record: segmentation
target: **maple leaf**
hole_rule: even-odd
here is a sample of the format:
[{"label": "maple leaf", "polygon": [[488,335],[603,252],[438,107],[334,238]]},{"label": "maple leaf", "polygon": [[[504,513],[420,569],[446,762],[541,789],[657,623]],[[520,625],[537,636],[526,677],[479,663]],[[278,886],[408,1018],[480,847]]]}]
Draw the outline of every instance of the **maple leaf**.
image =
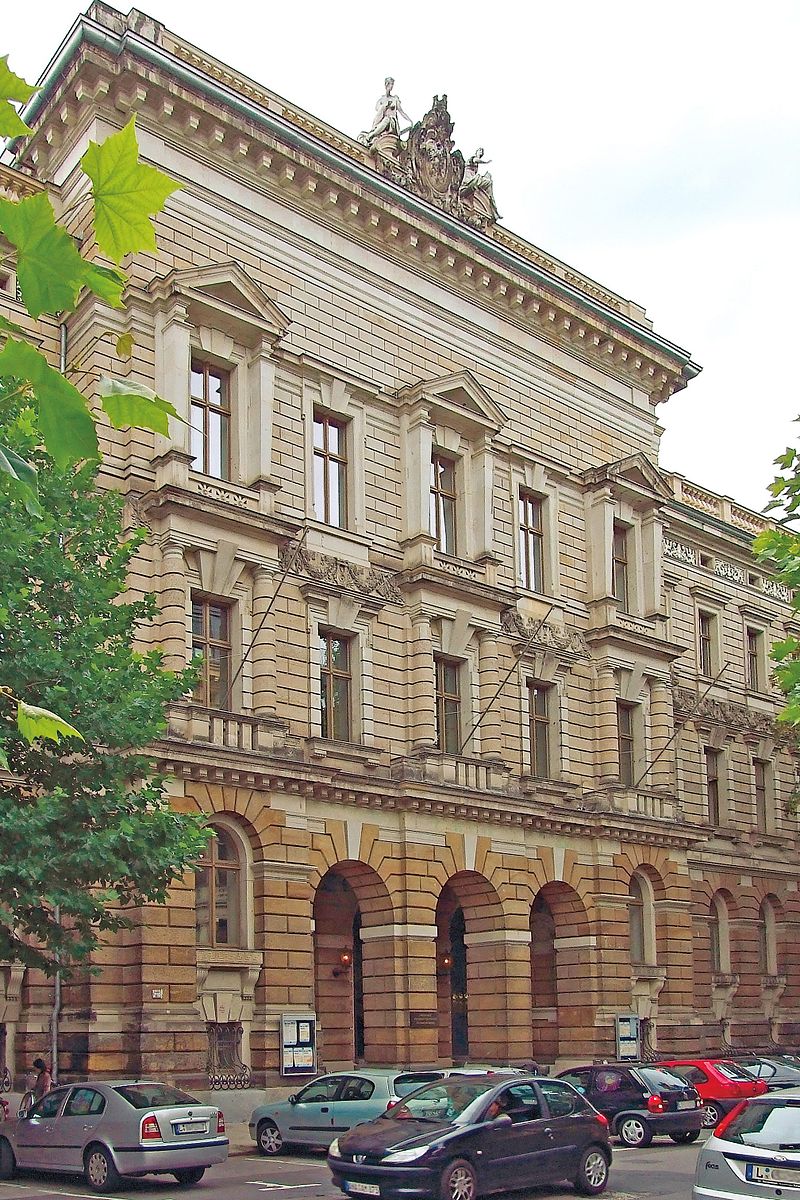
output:
[{"label": "maple leaf", "polygon": [[0,353],[0,373],[25,380],[32,385],[39,416],[39,424],[46,449],[58,466],[64,467],[76,462],[100,457],[94,421],[80,392],[56,370],[50,366],[44,356],[29,343],[9,338]]},{"label": "maple leaf", "polygon": [[98,247],[118,264],[127,253],[156,249],[155,229],[151,217],[162,209],[167,198],[180,185],[155,168],[139,163],[134,116],[119,133],[109,137],[101,144],[91,142],[81,161],[82,169],[91,180],[95,211],[95,231]]},{"label": "maple leaf", "polygon": [[55,313],[74,308],[78,293],[85,280],[86,266],[69,234],[56,224],[53,208],[48,197],[43,192],[16,202],[0,198],[0,230],[17,250],[17,276],[24,304],[31,316],[38,317],[44,312]]},{"label": "maple leaf", "polygon": [[102,378],[100,384],[101,404],[115,428],[119,429],[130,426],[151,429],[167,437],[169,431],[168,420],[169,416],[180,417],[173,405],[145,386],[132,381],[122,381],[110,378]]},{"label": "maple leaf", "polygon": [[0,137],[17,137],[30,133],[30,127],[24,123],[10,101],[25,103],[38,89],[29,85],[8,67],[8,55],[0,57]]}]

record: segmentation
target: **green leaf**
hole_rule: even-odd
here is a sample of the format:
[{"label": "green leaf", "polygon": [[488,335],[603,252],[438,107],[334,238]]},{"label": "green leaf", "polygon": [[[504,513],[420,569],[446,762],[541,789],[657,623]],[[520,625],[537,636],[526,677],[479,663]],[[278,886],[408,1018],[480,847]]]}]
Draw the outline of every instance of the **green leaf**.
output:
[{"label": "green leaf", "polygon": [[0,747],[0,769],[3,769],[7,771],[10,770],[9,760],[5,751],[1,745]]},{"label": "green leaf", "polygon": [[134,339],[132,333],[125,333],[118,336],[116,343],[116,352],[118,356],[123,359],[130,359],[134,344]]},{"label": "green leaf", "polygon": [[0,197],[0,230],[17,250],[17,275],[24,304],[32,317],[39,317],[43,312],[54,313],[73,308],[85,277],[87,265],[79,254],[72,239],[66,231],[57,225],[50,200],[43,192],[15,203]]},{"label": "green leaf", "polygon": [[101,404],[115,428],[119,429],[131,426],[150,429],[165,436],[169,433],[169,416],[180,418],[174,406],[146,387],[133,381],[124,381],[103,377],[100,382]]},{"label": "green leaf", "polygon": [[8,55],[0,57],[0,137],[16,137],[29,133],[31,128],[22,121],[10,101],[25,103],[38,89],[29,85],[8,67]]},{"label": "green leaf", "polygon": [[111,306],[116,308],[123,307],[122,293],[126,280],[125,274],[116,268],[110,268],[83,260],[85,269],[84,276],[84,283],[90,290]]},{"label": "green leaf", "polygon": [[46,709],[26,704],[24,701],[19,701],[17,711],[17,725],[20,732],[28,743],[32,743],[38,738],[43,738],[58,743],[62,737],[75,737],[84,740],[80,732],[57,715]]},{"label": "green leaf", "polygon": [[0,472],[6,473],[16,480],[23,483],[36,493],[37,487],[37,473],[36,468],[27,462],[13,450],[0,444]]},{"label": "green leaf", "polygon": [[26,337],[27,335],[25,330],[20,326],[4,317],[0,313],[0,333],[11,333],[21,337]]},{"label": "green leaf", "polygon": [[91,142],[81,161],[82,169],[91,180],[95,209],[95,231],[98,247],[118,264],[127,253],[156,249],[155,231],[151,216],[161,211],[167,198],[180,185],[155,168],[141,164],[138,160],[138,147],[135,131],[135,116],[119,133],[109,137],[100,144]]},{"label": "green leaf", "polygon": [[28,343],[9,338],[0,353],[0,375],[6,374],[27,380],[33,387],[39,415],[39,423],[46,449],[58,466],[63,467],[82,460],[99,458],[99,452],[95,424],[84,399],[75,387],[58,372],[49,365],[43,355]]}]

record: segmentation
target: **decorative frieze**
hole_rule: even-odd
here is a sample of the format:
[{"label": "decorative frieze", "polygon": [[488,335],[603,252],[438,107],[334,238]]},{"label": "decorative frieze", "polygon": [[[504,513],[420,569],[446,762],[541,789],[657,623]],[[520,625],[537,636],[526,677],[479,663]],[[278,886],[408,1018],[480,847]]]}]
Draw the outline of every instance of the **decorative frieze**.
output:
[{"label": "decorative frieze", "polygon": [[663,552],[665,557],[685,562],[691,565],[699,565],[699,555],[697,550],[680,542],[665,537],[663,541]]},{"label": "decorative frieze", "polygon": [[714,563],[714,574],[720,577],[736,583],[747,584],[747,576],[744,570],[740,567],[727,561],[716,559]]},{"label": "decorative frieze", "polygon": [[[772,598],[790,604],[792,597],[791,590],[780,582],[767,578],[758,577],[756,582],[742,566],[716,557],[713,561],[713,574],[730,582],[746,586],[759,587],[764,593]],[[703,566],[699,552],[696,548],[671,538],[663,537],[663,554],[665,558],[682,562],[692,566]]]},{"label": "decorative frieze", "polygon": [[708,695],[698,700],[697,694],[689,688],[675,687],[673,694],[673,698],[676,721],[682,723],[690,719],[706,722],[777,740],[784,740],[786,734],[771,715],[751,709],[744,705],[717,699]]},{"label": "decorative frieze", "polygon": [[359,566],[331,556],[309,550],[303,547],[297,552],[294,544],[286,543],[282,550],[279,566],[283,570],[293,561],[293,573],[300,575],[305,575],[318,582],[366,595],[375,595],[388,602],[403,604],[403,597],[397,586],[395,574],[372,567]]},{"label": "decorative frieze", "polygon": [[579,631],[547,622],[526,621],[516,609],[510,608],[503,611],[501,615],[501,628],[512,637],[531,641],[537,647],[568,652],[583,657],[589,657],[589,650],[583,636]]}]

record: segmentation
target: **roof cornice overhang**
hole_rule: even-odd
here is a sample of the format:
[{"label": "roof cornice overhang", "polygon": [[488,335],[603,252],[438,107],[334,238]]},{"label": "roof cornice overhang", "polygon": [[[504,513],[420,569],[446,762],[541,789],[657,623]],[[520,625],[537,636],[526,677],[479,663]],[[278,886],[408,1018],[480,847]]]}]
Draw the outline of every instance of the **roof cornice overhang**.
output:
[{"label": "roof cornice overhang", "polygon": [[[91,46],[118,60],[124,53],[141,62],[152,84],[152,70],[158,68],[204,99],[220,105],[295,151],[302,159],[306,173],[314,162],[352,181],[364,202],[391,205],[435,231],[402,242],[404,259],[419,249],[417,267],[450,266],[449,286],[472,284],[485,304],[487,300],[523,324],[533,323],[537,334],[556,344],[567,344],[570,352],[641,388],[657,404],[684,387],[701,371],[688,352],[613,307],[614,300],[605,303],[514,250],[500,245],[495,238],[462,222],[379,174],[367,161],[359,162],[354,156],[365,151],[354,142],[350,154],[328,144],[291,121],[238,93],[232,86],[128,28],[118,33],[84,14],[79,16],[45,71],[38,91],[21,114],[30,125],[42,116],[81,47]],[[435,230],[491,264],[495,271],[454,271],[454,254],[437,252]],[[368,231],[369,221],[361,221],[362,229]],[[498,235],[511,238],[504,230]]]}]

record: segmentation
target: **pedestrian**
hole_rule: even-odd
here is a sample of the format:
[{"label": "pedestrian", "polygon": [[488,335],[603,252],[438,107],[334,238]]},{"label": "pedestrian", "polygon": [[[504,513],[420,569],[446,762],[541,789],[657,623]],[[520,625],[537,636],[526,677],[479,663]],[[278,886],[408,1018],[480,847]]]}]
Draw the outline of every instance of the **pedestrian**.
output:
[{"label": "pedestrian", "polygon": [[51,1090],[53,1085],[51,1073],[42,1057],[33,1060],[33,1066],[38,1073],[32,1089],[34,1101],[35,1102],[41,1099]]}]

